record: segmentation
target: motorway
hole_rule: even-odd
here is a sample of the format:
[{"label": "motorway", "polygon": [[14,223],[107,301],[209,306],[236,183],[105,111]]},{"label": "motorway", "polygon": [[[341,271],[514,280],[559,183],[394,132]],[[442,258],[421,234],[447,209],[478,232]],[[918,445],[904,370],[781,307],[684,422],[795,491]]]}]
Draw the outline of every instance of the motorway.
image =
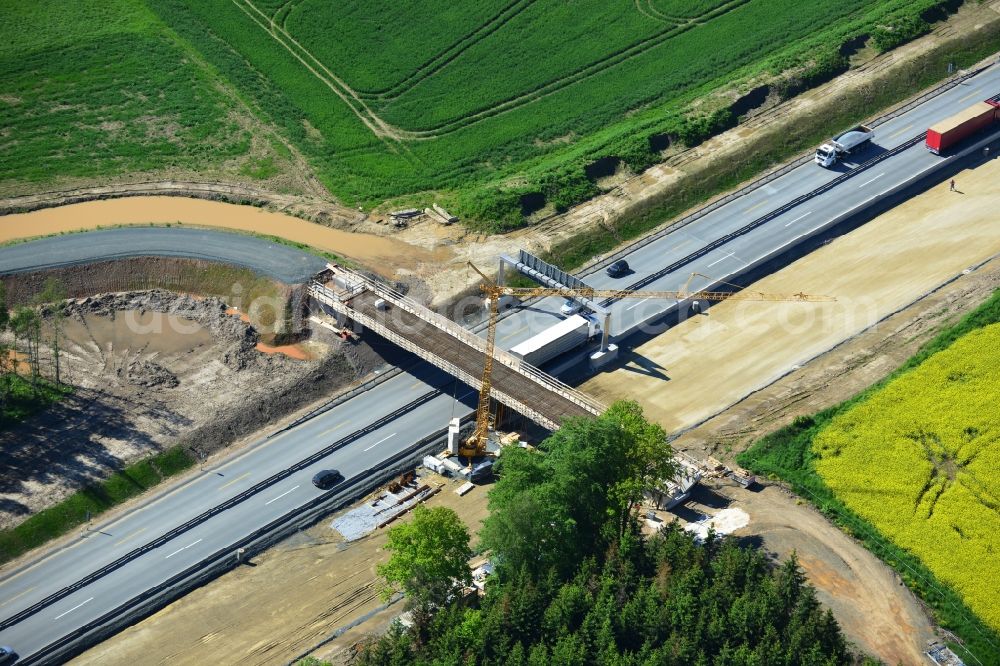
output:
[{"label": "motorway", "polygon": [[[0,610],[7,619],[47,595],[120,558],[159,535],[198,516],[208,508],[249,490],[272,474],[340,441],[344,447],[270,486],[117,569],[14,626],[0,632],[0,642],[28,655],[86,622],[127,601],[150,582],[163,580],[322,493],[311,484],[311,477],[321,469],[336,468],[349,480],[441,428],[457,409],[453,395],[457,389],[458,409],[463,414],[474,407],[478,394],[422,362],[415,368],[385,381],[375,390],[370,390],[298,426],[261,441],[218,466],[209,468],[139,509],[107,523],[94,526],[67,547],[3,581]],[[355,431],[403,408],[405,413],[361,435]]]},{"label": "motorway", "polygon": [[[461,401],[454,401],[455,381],[421,363],[302,425],[253,446],[217,468],[205,471],[151,503],[106,524],[97,525],[67,547],[0,580],[0,644],[9,644],[26,656],[206,556],[317,495],[309,480],[316,469],[336,467],[349,479],[446,425],[449,418],[470,413],[475,397],[465,386],[456,388]],[[643,285],[645,289],[676,290],[694,270],[723,280],[740,274],[785,246],[942,163],[919,144],[858,173],[825,194],[819,195],[706,253],[697,254],[698,249],[839,176],[839,172],[807,163],[672,233],[640,247],[626,256],[634,274],[614,281],[600,271],[584,277],[592,286],[625,288],[691,256],[681,267]],[[1000,67],[995,66],[877,128],[874,147],[852,158],[860,161],[900,145],[953,112],[1000,92]],[[344,446],[323,459],[256,493],[230,509],[144,553],[111,572],[8,626],[8,619],[91,572],[163,534],[201,512],[341,439]],[[498,330],[498,344],[507,349],[558,320],[559,298],[544,299],[503,319]],[[620,336],[672,306],[672,302],[624,301],[613,303],[613,335]],[[0,272],[8,272],[8,252],[33,243],[0,249]],[[357,432],[408,405],[403,413],[364,433]],[[67,236],[36,243],[75,239]],[[146,232],[145,228],[118,231]]]},{"label": "motorway", "polygon": [[[931,125],[961,109],[1000,93],[1000,66],[994,65],[974,78],[875,128],[874,145],[859,151],[831,170],[807,163],[695,221],[625,256],[633,273],[623,278],[609,278],[603,270],[581,276],[590,286],[600,289],[627,289],[641,280],[643,290],[675,291],[682,289],[693,271],[722,280],[744,273],[777,249],[823,228],[846,212],[866,205],[903,183],[941,164],[943,158],[932,154],[920,143],[859,173],[829,191],[812,198],[727,244],[683,263],[683,268],[648,282],[644,278],[695,253],[715,239],[731,233],[775,209],[830,182],[853,167],[920,135]],[[562,299],[553,297],[533,303],[530,309],[499,322],[496,342],[507,349],[557,322]],[[611,338],[623,339],[647,322],[662,317],[677,301],[648,300],[623,300],[612,305]],[[690,284],[690,290],[707,289],[715,282],[696,277]]]}]

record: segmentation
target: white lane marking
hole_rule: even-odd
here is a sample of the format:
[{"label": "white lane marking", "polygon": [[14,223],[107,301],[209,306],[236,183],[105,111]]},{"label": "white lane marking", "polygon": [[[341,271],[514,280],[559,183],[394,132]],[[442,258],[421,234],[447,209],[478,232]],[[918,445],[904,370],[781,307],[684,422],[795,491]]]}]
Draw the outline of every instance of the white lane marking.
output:
[{"label": "white lane marking", "polygon": [[860,188],[859,189],[871,183],[885,175],[886,172],[884,172],[865,182],[858,186]]},{"label": "white lane marking", "polygon": [[395,436],[398,433],[392,433],[392,434],[380,440],[364,450],[366,452],[372,449],[382,443]]},{"label": "white lane marking", "polygon": [[708,265],[707,267],[711,267],[731,257],[735,254],[734,252],[730,252],[730,253]]},{"label": "white lane marking", "polygon": [[787,227],[790,226],[796,222],[806,217],[812,213],[812,211],[808,211],[802,215],[792,220],[783,226]]},{"label": "white lane marking", "polygon": [[637,307],[643,303],[649,300],[649,298],[645,298],[632,305],[625,309],[629,311]]},{"label": "white lane marking", "polygon": [[175,551],[166,556],[165,559],[168,559],[173,556],[195,545],[203,540],[200,538],[194,542]]},{"label": "white lane marking", "polygon": [[277,500],[287,495],[295,490],[301,486],[297,485],[292,488],[278,496],[277,496],[266,502],[265,501],[265,505],[268,505]]},{"label": "white lane marking", "polygon": [[88,603],[94,599],[94,597],[90,597],[85,601],[53,618],[57,620],[79,608]]},{"label": "white lane marking", "polygon": [[890,135],[886,138],[895,138],[900,135],[914,127],[914,124],[911,124],[904,127]]}]

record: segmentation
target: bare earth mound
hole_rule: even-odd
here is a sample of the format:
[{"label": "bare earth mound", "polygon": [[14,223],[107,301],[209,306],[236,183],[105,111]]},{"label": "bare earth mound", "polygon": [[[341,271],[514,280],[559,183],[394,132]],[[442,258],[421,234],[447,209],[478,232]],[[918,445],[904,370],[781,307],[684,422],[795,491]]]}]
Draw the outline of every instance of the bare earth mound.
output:
[{"label": "bare earth mound", "polygon": [[[63,381],[78,388],[73,395],[15,429],[0,433],[0,528],[13,526],[35,511],[55,503],[87,483],[104,477],[112,470],[172,445],[184,444],[202,458],[236,440],[274,423],[290,412],[324,396],[331,396],[380,362],[374,355],[342,348],[339,341],[308,341],[301,349],[306,360],[294,359],[283,353],[263,353],[256,348],[260,337],[255,329],[227,311],[226,303],[214,298],[201,299],[159,291],[96,296],[71,302],[63,327],[62,357]],[[51,362],[51,352],[43,350],[43,366]]]}]

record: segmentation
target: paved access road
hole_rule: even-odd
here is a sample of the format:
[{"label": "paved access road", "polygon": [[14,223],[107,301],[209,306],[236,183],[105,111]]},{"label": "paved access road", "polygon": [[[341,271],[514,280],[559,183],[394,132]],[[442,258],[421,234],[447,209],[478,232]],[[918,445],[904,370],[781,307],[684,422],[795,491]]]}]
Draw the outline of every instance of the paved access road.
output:
[{"label": "paved access road", "polygon": [[326,260],[295,248],[250,235],[193,228],[169,227],[125,227],[116,229],[92,231],[50,237],[0,248],[0,274],[59,267],[103,260],[143,256],[180,257],[216,261],[247,267],[281,281],[292,284],[304,282],[325,267]]},{"label": "paved access road", "polygon": [[[373,431],[358,437],[322,461],[251,497],[244,502],[0,632],[0,644],[11,644],[26,656],[207,555],[310,499],[318,492],[308,482],[317,468],[336,467],[350,478],[445,425],[450,417],[470,413],[475,397],[470,390],[424,365],[419,365],[295,429],[241,453],[217,470],[207,471],[136,512],[103,526],[61,551],[0,582],[0,620],[5,619],[120,556],[237,493],[424,395],[428,400]],[[813,199],[644,286],[648,289],[677,290],[695,270],[724,280],[833,219],[866,203],[941,161],[919,145],[854,176],[826,194]],[[810,162],[677,231],[633,251],[627,258],[635,273],[616,281],[599,272],[585,278],[596,287],[624,287],[652,274],[785,203],[839,176]],[[880,149],[891,149],[955,111],[1000,92],[1000,67],[993,68],[876,129],[875,148],[854,158],[863,160]],[[558,320],[559,299],[546,299],[503,320],[497,342],[507,349]],[[622,333],[671,304],[625,300],[614,304],[614,334]],[[77,243],[96,234],[45,239],[53,253],[61,241]],[[201,235],[188,250],[190,256],[203,256],[207,236]],[[7,252],[32,244],[0,249],[0,273],[7,270]],[[267,267],[254,264],[262,257],[244,255],[247,263],[273,275]],[[158,231],[172,235],[190,230],[168,229]],[[150,231],[146,229],[121,229],[126,234]],[[219,233],[223,245],[233,236]],[[441,395],[427,395],[435,389],[444,389]],[[125,235],[121,243],[130,244],[131,235]],[[169,254],[183,252],[174,245]],[[113,243],[104,252],[116,252]],[[463,401],[451,398],[455,390]]]}]

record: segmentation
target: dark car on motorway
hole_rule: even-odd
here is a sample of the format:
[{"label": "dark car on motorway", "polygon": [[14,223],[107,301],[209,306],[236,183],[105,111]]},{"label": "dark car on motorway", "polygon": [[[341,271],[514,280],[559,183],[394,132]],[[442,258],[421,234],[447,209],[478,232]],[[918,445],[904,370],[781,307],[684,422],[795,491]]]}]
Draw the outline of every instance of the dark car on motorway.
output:
[{"label": "dark car on motorway", "polygon": [[312,481],[313,485],[320,489],[329,489],[344,479],[343,475],[337,470],[323,470],[314,475]]},{"label": "dark car on motorway", "polygon": [[618,260],[607,267],[606,272],[608,276],[615,278],[623,277],[629,273],[630,269],[626,260]]},{"label": "dark car on motorway", "polygon": [[11,647],[5,646],[0,646],[0,666],[7,666],[14,663],[18,660],[19,656]]}]

